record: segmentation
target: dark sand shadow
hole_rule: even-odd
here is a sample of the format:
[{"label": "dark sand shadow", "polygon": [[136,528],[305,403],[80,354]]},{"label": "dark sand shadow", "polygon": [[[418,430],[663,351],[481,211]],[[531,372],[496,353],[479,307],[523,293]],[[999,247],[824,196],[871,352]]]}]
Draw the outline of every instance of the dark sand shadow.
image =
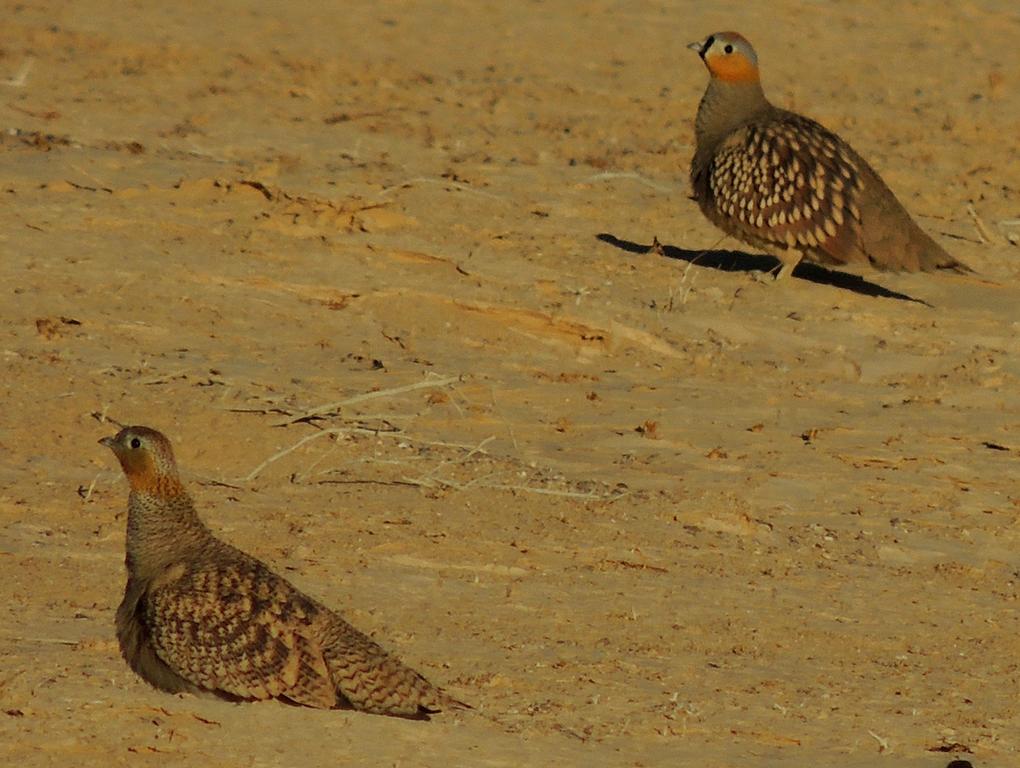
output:
[{"label": "dark sand shadow", "polygon": [[[666,257],[725,272],[769,272],[777,266],[777,261],[772,256],[728,250],[714,250],[694,251],[668,245],[661,245],[661,251]],[[807,262],[800,262],[790,277],[843,289],[866,296],[886,298],[917,303],[932,307],[928,302],[883,287],[854,274],[827,268]],[[654,247],[620,239],[609,233],[601,233],[596,236],[598,240],[630,253],[648,253]]]}]

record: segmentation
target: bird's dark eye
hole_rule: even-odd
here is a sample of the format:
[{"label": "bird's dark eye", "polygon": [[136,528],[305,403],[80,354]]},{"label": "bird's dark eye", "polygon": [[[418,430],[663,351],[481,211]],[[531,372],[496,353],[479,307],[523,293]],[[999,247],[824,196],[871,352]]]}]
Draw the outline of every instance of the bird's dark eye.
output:
[{"label": "bird's dark eye", "polygon": [[137,449],[141,447],[141,442],[139,438],[135,437],[130,440],[130,445],[132,449]]},{"label": "bird's dark eye", "polygon": [[726,44],[724,48],[724,53],[729,54],[733,53],[733,46],[730,44]]}]

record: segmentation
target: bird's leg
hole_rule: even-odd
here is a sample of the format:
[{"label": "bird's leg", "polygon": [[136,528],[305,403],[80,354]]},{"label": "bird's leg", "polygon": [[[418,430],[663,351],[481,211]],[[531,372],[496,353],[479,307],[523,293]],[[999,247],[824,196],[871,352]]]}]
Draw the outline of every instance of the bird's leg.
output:
[{"label": "bird's leg", "polygon": [[788,248],[771,253],[781,263],[771,271],[775,281],[779,281],[792,273],[803,257],[803,252],[797,249]]}]

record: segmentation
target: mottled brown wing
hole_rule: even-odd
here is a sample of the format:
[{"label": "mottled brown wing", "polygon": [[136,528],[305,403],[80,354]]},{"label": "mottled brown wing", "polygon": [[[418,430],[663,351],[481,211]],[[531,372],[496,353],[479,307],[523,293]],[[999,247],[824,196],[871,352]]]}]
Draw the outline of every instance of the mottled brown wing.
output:
[{"label": "mottled brown wing", "polygon": [[332,615],[324,631],[323,644],[327,663],[340,693],[354,708],[372,713],[409,716],[465,705],[452,699],[418,673],[387,652],[376,643],[338,616]]},{"label": "mottled brown wing", "polygon": [[780,249],[798,249],[816,260],[840,263],[867,260],[858,245],[861,217],[858,200],[861,188],[857,156],[842,140],[815,122],[791,113],[781,112],[760,123],[751,123],[735,131],[722,142],[713,157],[708,179],[716,214],[731,228],[751,242]]},{"label": "mottled brown wing", "polygon": [[336,706],[336,694],[317,636],[325,611],[258,562],[247,560],[222,564],[180,565],[170,569],[152,585],[145,599],[144,613],[156,654],[179,675],[205,689],[248,699],[283,697],[304,705],[325,708]]}]

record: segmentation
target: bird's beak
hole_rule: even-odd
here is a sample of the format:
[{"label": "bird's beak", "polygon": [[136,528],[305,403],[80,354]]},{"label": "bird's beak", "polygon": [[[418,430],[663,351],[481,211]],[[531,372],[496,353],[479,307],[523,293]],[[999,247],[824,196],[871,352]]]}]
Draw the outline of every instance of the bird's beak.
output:
[{"label": "bird's beak", "polygon": [[687,48],[697,53],[699,57],[704,58],[704,55],[706,46],[707,38],[704,40],[692,42],[687,45]]},{"label": "bird's beak", "polygon": [[115,445],[115,437],[104,437],[99,440],[98,443],[113,450]]}]

